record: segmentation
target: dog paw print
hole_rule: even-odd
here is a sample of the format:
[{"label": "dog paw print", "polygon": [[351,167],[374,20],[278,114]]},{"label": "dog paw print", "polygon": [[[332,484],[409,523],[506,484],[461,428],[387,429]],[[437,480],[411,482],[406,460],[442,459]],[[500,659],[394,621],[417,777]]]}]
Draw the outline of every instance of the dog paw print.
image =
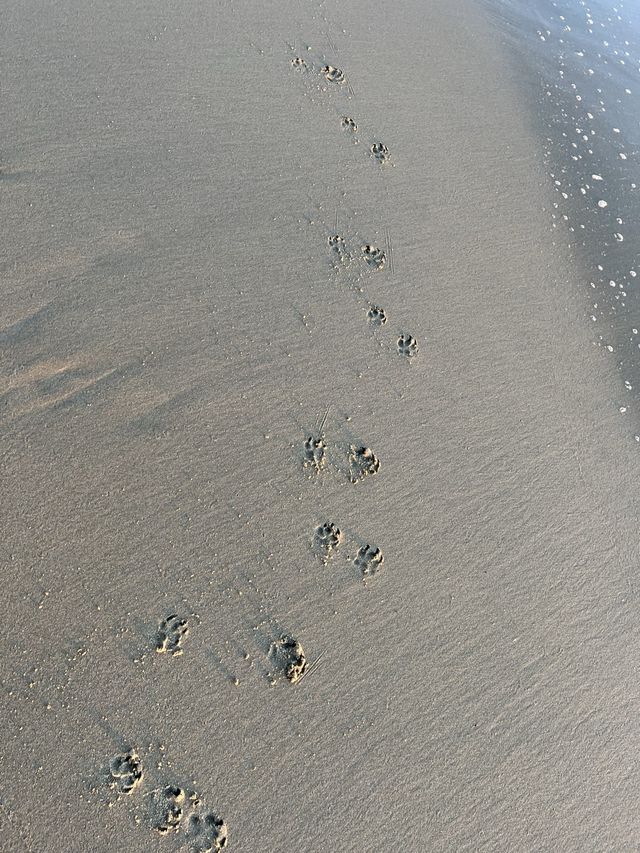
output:
[{"label": "dog paw print", "polygon": [[161,653],[169,653],[173,656],[179,656],[183,654],[182,644],[188,633],[188,624],[186,619],[183,619],[174,614],[165,619],[160,625],[158,630],[156,646],[156,652]]},{"label": "dog paw print", "polygon": [[185,791],[180,787],[173,785],[168,785],[161,793],[157,804],[159,815],[155,827],[158,832],[163,835],[173,832],[178,832],[183,818],[186,801]]},{"label": "dog paw print", "polygon": [[367,313],[367,318],[370,324],[378,327],[387,323],[387,316],[385,310],[379,306],[371,306]]},{"label": "dog paw print", "polygon": [[307,69],[307,64],[302,57],[297,56],[291,59],[291,67],[298,69]]},{"label": "dog paw print", "polygon": [[364,245],[362,249],[363,256],[368,265],[375,270],[381,270],[384,268],[386,261],[386,253],[381,249],[372,245]]},{"label": "dog paw print", "polygon": [[305,442],[304,447],[304,466],[312,468],[317,474],[326,466],[326,451],[327,445],[322,435],[320,438],[309,437]]},{"label": "dog paw print", "polygon": [[378,458],[370,448],[364,446],[356,447],[352,445],[350,449],[349,460],[351,482],[355,483],[367,477],[377,474],[380,468],[380,463]]},{"label": "dog paw print", "polygon": [[122,794],[130,794],[141,784],[144,773],[142,763],[138,755],[135,750],[131,750],[126,753],[115,756],[110,763],[111,784]]},{"label": "dog paw print", "polygon": [[321,70],[322,74],[328,82],[336,84],[343,84],[346,80],[344,72],[340,69],[331,65],[326,65]]},{"label": "dog paw print", "polygon": [[384,561],[384,557],[380,549],[367,544],[359,549],[353,563],[361,570],[363,577],[371,576],[379,570]]},{"label": "dog paw print", "polygon": [[385,144],[378,142],[372,145],[370,149],[371,155],[378,163],[382,164],[386,162],[390,159],[390,154],[389,150]]},{"label": "dog paw print", "polygon": [[228,842],[228,829],[225,821],[210,811],[203,815],[195,814],[189,819],[188,836],[194,853],[218,853],[226,847]]},{"label": "dog paw print", "polygon": [[345,537],[342,532],[333,522],[326,522],[316,529],[314,536],[314,542],[315,546],[320,553],[325,563],[333,553],[340,545]]},{"label": "dog paw print", "polygon": [[336,254],[341,257],[346,256],[347,252],[346,245],[343,237],[337,234],[333,234],[328,239],[328,244],[332,251]]},{"label": "dog paw print", "polygon": [[399,338],[397,342],[398,353],[402,356],[410,360],[416,357],[419,349],[417,342],[414,337],[408,334],[402,334]]},{"label": "dog paw print", "polygon": [[328,239],[328,244],[333,254],[339,263],[345,265],[349,264],[351,260],[350,255],[343,237],[338,234],[333,234]]},{"label": "dog paw print", "polygon": [[282,665],[285,677],[290,683],[294,684],[299,681],[307,670],[307,659],[303,648],[300,642],[292,637],[287,635],[283,635],[278,644],[278,648],[279,656],[282,661]]},{"label": "dog paw print", "polygon": [[343,116],[341,122],[342,127],[347,133],[356,134],[358,130],[358,127],[354,119],[348,116]]}]

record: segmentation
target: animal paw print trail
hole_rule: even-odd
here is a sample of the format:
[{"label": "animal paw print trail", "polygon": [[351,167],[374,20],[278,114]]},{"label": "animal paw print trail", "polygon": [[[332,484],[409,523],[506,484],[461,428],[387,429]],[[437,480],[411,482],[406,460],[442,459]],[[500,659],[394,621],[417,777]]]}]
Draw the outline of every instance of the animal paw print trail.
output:
[{"label": "animal paw print trail", "polygon": [[[187,849],[192,853],[215,853],[224,849],[228,842],[228,829],[225,821],[212,811],[203,809],[199,795],[194,791],[187,793],[180,785],[170,783],[154,789],[139,792],[142,798],[149,803],[149,828],[161,836],[182,833],[186,840],[186,845],[180,845],[180,850]],[[142,762],[136,750],[132,749],[111,759],[109,766],[110,780],[109,785],[121,794],[131,795],[143,787],[144,777]]]}]

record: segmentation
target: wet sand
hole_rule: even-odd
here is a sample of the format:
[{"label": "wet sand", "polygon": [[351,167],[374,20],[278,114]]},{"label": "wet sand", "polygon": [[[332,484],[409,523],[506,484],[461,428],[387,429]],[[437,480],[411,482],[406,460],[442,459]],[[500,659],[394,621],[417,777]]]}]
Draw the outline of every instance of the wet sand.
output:
[{"label": "wet sand", "polygon": [[[549,225],[550,189],[507,57],[479,5],[413,0],[399,8],[381,4],[237,4],[164,6],[115,2],[89,13],[76,1],[50,7],[28,2],[9,10],[3,45],[6,85],[2,174],[3,243],[0,359],[5,589],[0,816],[7,851],[203,850],[189,813],[224,819],[232,851],[624,850],[638,837],[637,788],[632,757],[639,745],[635,692],[637,494],[633,450],[616,410],[607,405],[615,369],[591,343],[573,259]],[[169,784],[199,795],[201,804],[185,806],[178,832],[158,835],[160,800]],[[312,669],[290,684],[278,644],[284,634],[301,642]],[[372,449],[380,470],[351,482],[350,447]],[[322,471],[304,465],[304,440],[323,432],[327,449]],[[329,521],[341,530],[337,549],[319,554],[314,531]],[[385,562],[368,577],[354,561],[364,544],[381,550]],[[159,625],[175,614],[177,633],[157,655]],[[397,340],[406,333],[418,342],[415,359],[399,355]],[[383,269],[367,264],[365,245],[385,250]],[[345,71],[346,82],[329,82],[319,71],[327,64]],[[383,307],[388,321],[376,327],[366,317],[371,306]],[[392,156],[381,165],[369,150],[382,141]],[[342,235],[344,256],[328,243]],[[134,749],[137,760],[112,761]],[[344,116],[357,123],[356,143]]]},{"label": "wet sand", "polygon": [[618,409],[631,439],[639,442],[637,392],[640,385],[640,300],[638,295],[637,236],[640,225],[639,113],[640,109],[640,10],[632,3],[591,2],[568,0],[539,0],[533,5],[522,0],[487,0],[486,7],[495,32],[512,57],[512,68],[528,110],[553,198],[549,213],[557,240],[565,243],[581,274],[578,281],[593,342],[618,371],[618,381],[611,387],[609,404]]}]

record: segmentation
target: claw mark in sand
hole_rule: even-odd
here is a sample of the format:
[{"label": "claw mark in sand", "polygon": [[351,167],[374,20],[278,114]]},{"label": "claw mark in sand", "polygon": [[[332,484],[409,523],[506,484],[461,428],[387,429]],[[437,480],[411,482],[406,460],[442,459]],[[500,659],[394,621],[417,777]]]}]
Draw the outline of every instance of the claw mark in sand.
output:
[{"label": "claw mark in sand", "polygon": [[367,313],[367,318],[370,324],[374,326],[381,326],[387,323],[387,316],[385,310],[379,306],[371,306]]},{"label": "claw mark in sand", "polygon": [[375,270],[382,270],[386,263],[386,253],[381,249],[372,245],[364,245],[362,249],[363,256],[368,265]]},{"label": "claw mark in sand", "polygon": [[371,449],[363,446],[357,448],[353,445],[351,445],[349,457],[350,473],[351,482],[355,483],[370,475],[372,476],[378,473],[380,467],[380,463],[378,458]]},{"label": "claw mark in sand", "polygon": [[390,159],[390,154],[389,150],[385,144],[378,142],[372,145],[370,149],[372,157],[379,163],[382,164],[386,162]]},{"label": "claw mark in sand", "polygon": [[142,763],[136,751],[132,749],[126,753],[115,756],[110,762],[111,786],[116,788],[120,794],[130,794],[141,784],[144,773]]},{"label": "claw mark in sand", "polygon": [[333,553],[340,545],[345,537],[342,532],[333,522],[326,522],[316,529],[314,536],[314,543],[316,548],[320,553],[324,563],[326,563]]},{"label": "claw mark in sand", "polygon": [[363,577],[371,576],[377,572],[384,562],[384,557],[380,549],[365,543],[358,551],[353,563],[361,570]]},{"label": "claw mark in sand", "polygon": [[171,653],[172,656],[179,656],[183,654],[182,644],[188,633],[188,624],[186,619],[181,619],[175,613],[165,619],[160,625],[158,630],[156,646],[156,652],[161,653]]},{"label": "claw mark in sand", "polygon": [[410,360],[414,358],[418,353],[419,348],[416,340],[410,334],[402,334],[399,338],[397,342],[398,353],[402,356]]}]

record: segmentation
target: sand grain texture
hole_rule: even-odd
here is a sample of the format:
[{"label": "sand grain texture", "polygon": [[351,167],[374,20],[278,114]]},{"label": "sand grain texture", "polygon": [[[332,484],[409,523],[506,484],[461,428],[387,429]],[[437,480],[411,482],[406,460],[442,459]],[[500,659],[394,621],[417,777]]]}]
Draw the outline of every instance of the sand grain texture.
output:
[{"label": "sand grain texture", "polygon": [[[592,347],[572,285],[577,272],[551,236],[536,146],[507,66],[478,7],[472,2],[243,4],[112,2],[94,7],[72,0],[50,6],[28,0],[5,10],[3,34],[2,266],[0,346],[3,554],[5,591],[0,806],[4,851],[177,850],[184,834],[153,835],[149,791],[171,785],[197,791],[206,807],[225,819],[233,851],[598,851],[631,849],[640,830],[633,756],[640,745],[635,695],[637,492],[633,451],[605,399],[610,369]],[[337,216],[352,246],[392,246],[393,265],[373,271],[361,259],[334,272],[328,244]],[[294,685],[274,672],[269,649],[284,634],[298,638],[315,669]],[[145,767],[144,783],[128,796],[115,796],[107,784],[110,759],[136,748]],[[189,636],[181,656],[154,654],[159,623],[175,613],[189,622]],[[304,469],[304,447],[327,407],[327,470]],[[350,446],[374,448],[381,470],[354,484],[347,475]],[[325,564],[313,551],[314,530],[335,521],[345,540]],[[320,82],[290,61],[304,50],[309,61],[344,69],[346,83]],[[365,582],[353,559],[366,544],[384,552],[384,566]],[[396,350],[400,334],[414,335],[420,350],[410,365]],[[374,330],[366,319],[369,305],[383,306],[388,321]],[[389,148],[390,161],[380,165],[368,152],[379,141]],[[343,116],[353,117],[359,143],[342,126]]]}]

